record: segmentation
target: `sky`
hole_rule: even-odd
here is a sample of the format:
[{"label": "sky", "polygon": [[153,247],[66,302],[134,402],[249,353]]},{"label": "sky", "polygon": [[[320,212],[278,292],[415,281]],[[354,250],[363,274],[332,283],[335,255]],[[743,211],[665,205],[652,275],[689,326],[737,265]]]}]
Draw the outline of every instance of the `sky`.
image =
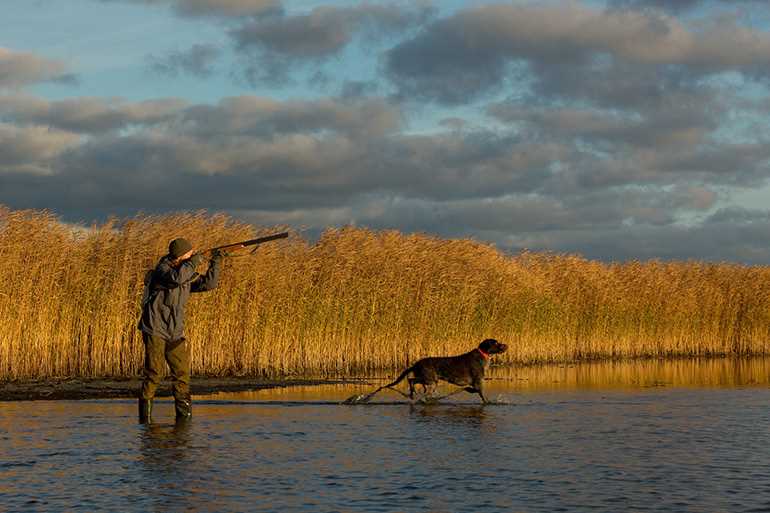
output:
[{"label": "sky", "polygon": [[770,265],[770,89],[770,4],[767,0],[359,1],[266,0],[3,0],[0,10],[0,204],[15,209],[49,209],[69,223],[89,223],[116,216],[206,209],[261,226],[289,225],[311,238],[327,227],[350,225],[476,239],[513,253],[524,250],[574,253],[605,261],[694,259]]}]

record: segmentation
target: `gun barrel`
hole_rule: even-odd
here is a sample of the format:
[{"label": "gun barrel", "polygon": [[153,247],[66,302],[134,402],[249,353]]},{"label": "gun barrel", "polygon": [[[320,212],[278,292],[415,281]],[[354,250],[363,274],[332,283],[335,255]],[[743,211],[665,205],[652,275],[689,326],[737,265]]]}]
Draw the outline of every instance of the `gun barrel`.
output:
[{"label": "gun barrel", "polygon": [[207,249],[200,253],[207,253],[212,251],[233,248],[250,246],[279,239],[287,238],[289,234],[286,232],[279,233],[240,242],[215,247]]}]

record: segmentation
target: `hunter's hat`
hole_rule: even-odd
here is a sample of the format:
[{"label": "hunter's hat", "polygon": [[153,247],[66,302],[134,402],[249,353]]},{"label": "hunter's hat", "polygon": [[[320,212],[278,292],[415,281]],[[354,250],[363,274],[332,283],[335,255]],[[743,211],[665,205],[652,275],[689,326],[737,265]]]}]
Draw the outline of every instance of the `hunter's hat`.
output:
[{"label": "hunter's hat", "polygon": [[178,238],[171,241],[169,245],[169,254],[174,258],[178,258],[186,253],[192,249],[192,244],[187,240],[183,238]]}]

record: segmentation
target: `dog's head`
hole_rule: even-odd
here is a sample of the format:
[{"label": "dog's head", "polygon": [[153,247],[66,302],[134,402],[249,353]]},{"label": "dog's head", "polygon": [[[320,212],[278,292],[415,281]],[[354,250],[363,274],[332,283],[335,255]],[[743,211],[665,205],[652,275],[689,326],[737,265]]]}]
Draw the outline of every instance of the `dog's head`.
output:
[{"label": "dog's head", "polygon": [[490,354],[499,354],[504,352],[508,349],[507,345],[498,341],[494,339],[485,339],[479,344],[478,348],[485,353]]}]

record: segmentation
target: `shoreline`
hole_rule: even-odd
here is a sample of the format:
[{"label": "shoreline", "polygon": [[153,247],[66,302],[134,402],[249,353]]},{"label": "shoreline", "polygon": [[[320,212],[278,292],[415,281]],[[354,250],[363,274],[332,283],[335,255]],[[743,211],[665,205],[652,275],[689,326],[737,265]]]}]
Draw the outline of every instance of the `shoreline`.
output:
[{"label": "shoreline", "polygon": [[[770,383],[770,354],[752,355],[714,355],[595,359],[555,362],[541,362],[513,365],[493,364],[487,377],[490,381],[504,379],[535,383],[548,389],[552,383],[593,381],[616,385],[624,383],[648,386],[651,379],[655,386],[665,383],[691,384],[750,383]],[[0,381],[0,402],[43,400],[76,400],[118,398],[136,398],[142,379],[140,375],[129,377],[53,377]],[[272,378],[248,376],[193,376],[191,383],[192,395],[208,395],[223,392],[241,392],[300,386],[339,385],[370,385],[383,379],[387,380],[397,375],[396,371],[380,371],[351,377],[333,378],[302,377]],[[632,365],[649,374],[648,378],[618,374],[614,368],[618,366]],[[171,397],[171,380],[166,378],[156,393],[157,397]],[[703,369],[698,368],[709,364],[717,374],[711,376]],[[752,361],[760,365],[754,369],[739,364],[751,364]]]},{"label": "shoreline", "polygon": [[[15,401],[103,399],[108,398],[136,398],[142,380],[139,376],[130,378],[57,378],[0,382],[0,402]],[[367,383],[367,379],[271,379],[240,377],[193,377],[190,386],[192,395],[201,395],[222,392],[236,392],[296,386],[305,386],[339,384],[354,384]],[[171,397],[171,381],[164,380],[156,393],[156,397]]]}]

